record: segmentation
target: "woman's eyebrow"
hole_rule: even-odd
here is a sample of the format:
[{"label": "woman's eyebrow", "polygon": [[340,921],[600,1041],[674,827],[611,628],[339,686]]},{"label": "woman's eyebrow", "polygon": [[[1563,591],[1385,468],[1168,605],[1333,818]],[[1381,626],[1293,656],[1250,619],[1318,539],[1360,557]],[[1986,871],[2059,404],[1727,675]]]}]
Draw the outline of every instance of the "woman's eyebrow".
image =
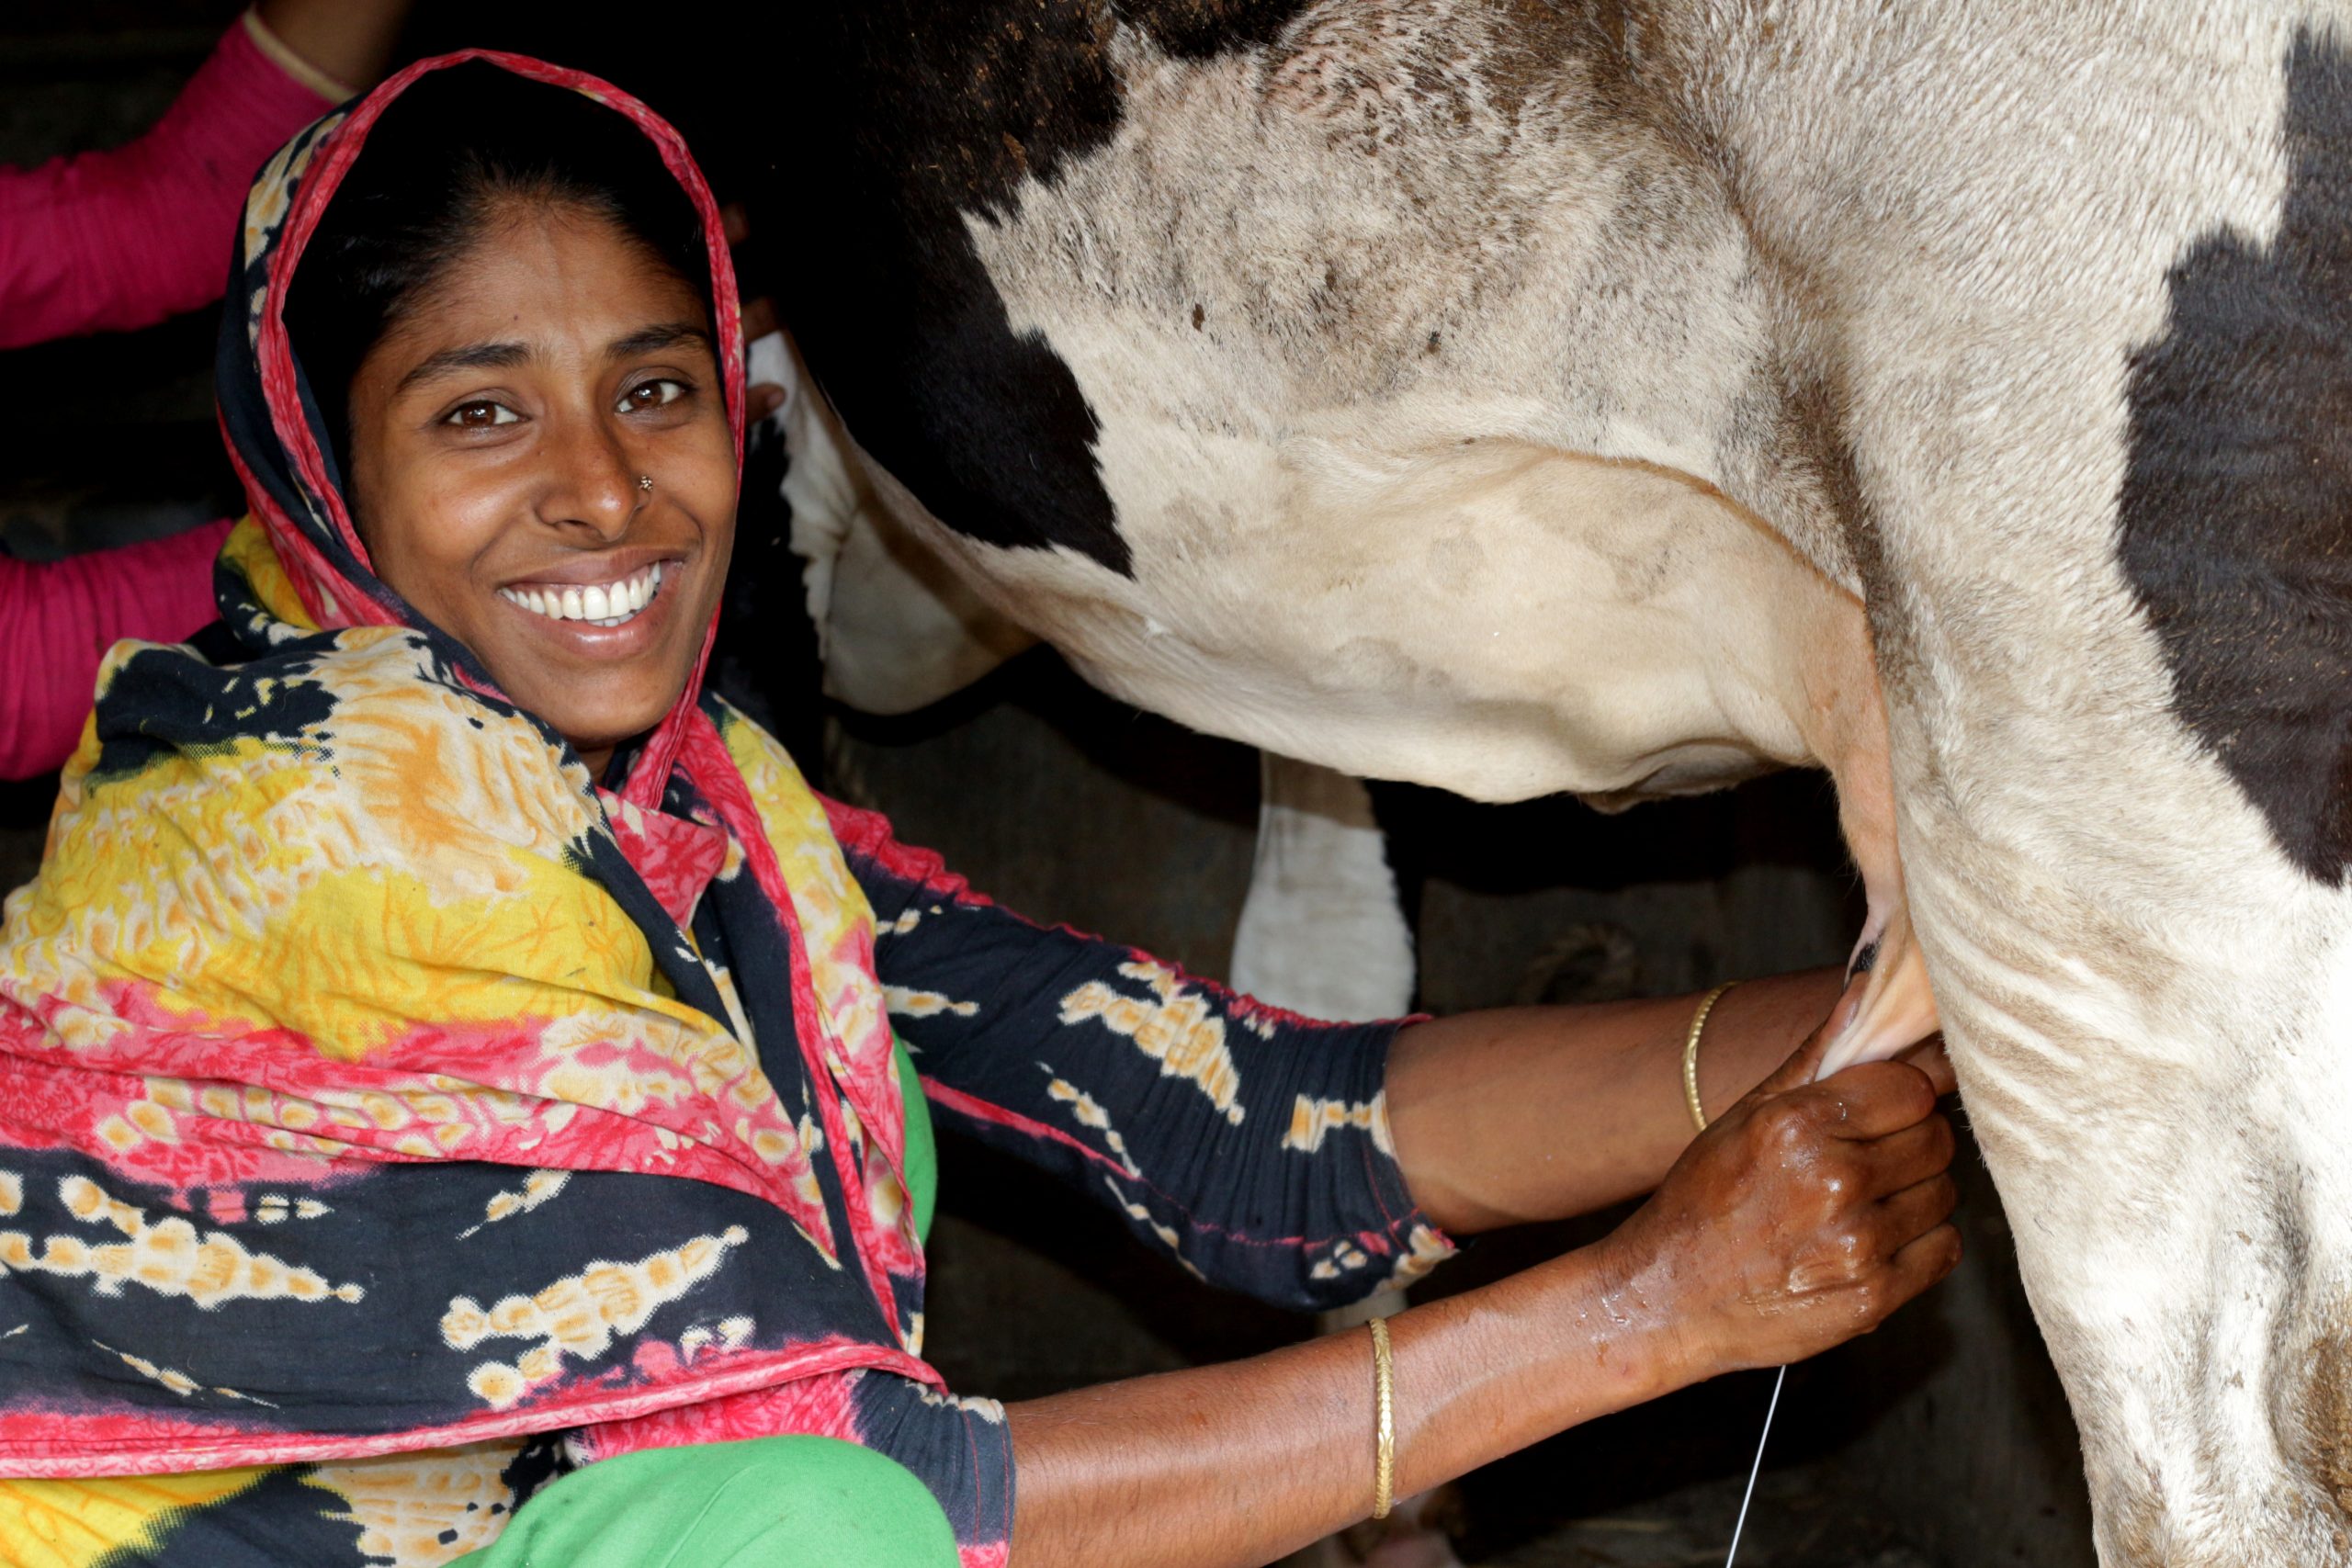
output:
[{"label": "woman's eyebrow", "polygon": [[605,351],[609,360],[627,358],[691,343],[708,350],[713,345],[710,333],[695,322],[681,321],[655,324],[641,328],[612,342]]},{"label": "woman's eyebrow", "polygon": [[492,368],[510,368],[526,363],[532,355],[526,344],[512,342],[479,342],[442,350],[429,355],[407,371],[393,390],[396,397],[417,384],[453,371]]}]

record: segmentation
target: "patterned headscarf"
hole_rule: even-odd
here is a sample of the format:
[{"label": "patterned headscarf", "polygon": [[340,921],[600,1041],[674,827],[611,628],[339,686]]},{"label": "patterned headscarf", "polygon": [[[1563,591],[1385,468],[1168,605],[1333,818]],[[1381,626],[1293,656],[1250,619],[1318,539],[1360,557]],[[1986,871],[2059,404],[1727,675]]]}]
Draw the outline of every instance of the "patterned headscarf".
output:
[{"label": "patterned headscarf", "polygon": [[903,1189],[903,1100],[872,953],[873,923],[814,796],[771,739],[690,682],[606,791],[548,724],[507,701],[470,651],[420,616],[376,576],[332,473],[284,316],[305,243],[389,104],[429,72],[495,69],[588,96],[644,132],[703,217],[729,412],[741,448],[742,366],[734,283],[714,203],[678,135],[638,101],[599,81],[522,58],[473,52],[421,62],[288,144],[253,188],[220,361],[221,423],[253,507],[220,557],[219,601],[233,647],[121,646],[108,659],[93,722],[64,780],[40,879],[11,898],[0,936],[0,1475],[108,1475],[348,1457],[582,1427],[598,1452],[731,1432],[723,1412],[761,1404],[753,1429],[831,1430],[857,1369],[936,1387],[919,1353],[922,1267]]}]

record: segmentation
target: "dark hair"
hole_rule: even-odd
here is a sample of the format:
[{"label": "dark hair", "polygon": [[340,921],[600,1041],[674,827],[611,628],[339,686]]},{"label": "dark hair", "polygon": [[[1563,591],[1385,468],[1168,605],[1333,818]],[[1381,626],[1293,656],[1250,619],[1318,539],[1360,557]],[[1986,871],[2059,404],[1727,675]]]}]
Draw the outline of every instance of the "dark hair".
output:
[{"label": "dark hair", "polygon": [[709,264],[700,215],[650,139],[625,116],[571,89],[538,82],[474,61],[423,77],[388,107],[331,200],[299,264],[286,310],[290,344],[330,438],[339,479],[349,479],[349,387],[368,354],[485,234],[502,207],[511,203],[576,209],[606,221],[694,288],[709,307]]}]

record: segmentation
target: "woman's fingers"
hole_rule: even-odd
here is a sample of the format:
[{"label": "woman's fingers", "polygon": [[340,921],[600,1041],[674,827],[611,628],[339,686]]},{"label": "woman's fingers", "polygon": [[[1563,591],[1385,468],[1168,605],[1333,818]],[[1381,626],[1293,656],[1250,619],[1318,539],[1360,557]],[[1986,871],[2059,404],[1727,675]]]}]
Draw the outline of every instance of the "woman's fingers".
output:
[{"label": "woman's fingers", "polygon": [[770,416],[782,407],[786,399],[786,389],[774,383],[755,383],[747,387],[745,396],[745,419],[747,424],[755,423]]},{"label": "woman's fingers", "polygon": [[1957,1227],[1948,1223],[1934,1227],[1896,1251],[1889,1260],[1889,1271],[1904,1289],[1903,1300],[1911,1299],[1948,1276],[1962,1259],[1964,1251]]},{"label": "woman's fingers", "polygon": [[1912,1243],[1946,1224],[1958,1206],[1957,1182],[1945,1171],[1878,1201],[1873,1214],[1879,1249],[1892,1258]]},{"label": "woman's fingers", "polygon": [[1866,1197],[1885,1200],[1948,1170],[1957,1145],[1949,1119],[1938,1113],[1883,1137],[1860,1150],[1871,1171],[1863,1186]]},{"label": "woman's fingers", "polygon": [[1927,1075],[1934,1085],[1939,1097],[1957,1092],[1956,1075],[1941,1034],[1938,1034],[1899,1055],[1895,1059],[1918,1068]]},{"label": "woman's fingers", "polygon": [[1958,1257],[1958,1236],[1949,1224],[1958,1195],[1948,1170],[1955,1142],[1929,1076],[1912,1065],[1879,1061],[1777,1093],[1759,1089],[1696,1141],[1650,1201],[1614,1238],[1670,1298],[1698,1357],[1701,1374],[1806,1357],[1869,1328],[1949,1271]]}]

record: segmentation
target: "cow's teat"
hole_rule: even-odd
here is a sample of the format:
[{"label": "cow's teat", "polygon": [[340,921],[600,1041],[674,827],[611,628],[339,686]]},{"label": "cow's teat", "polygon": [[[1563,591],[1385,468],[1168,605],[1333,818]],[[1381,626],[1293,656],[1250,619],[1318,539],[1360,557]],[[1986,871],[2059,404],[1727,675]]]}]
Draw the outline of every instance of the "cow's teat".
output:
[{"label": "cow's teat", "polygon": [[1868,975],[1862,1000],[1823,1061],[1823,1076],[1857,1063],[1892,1057],[1931,1035],[1939,1027],[1936,1007],[1910,919],[1896,840],[1890,757],[1883,706],[1864,615],[1858,602],[1840,594],[1815,617],[1805,646],[1806,740],[1838,784],[1843,834],[1866,886],[1868,914],[1848,964],[1849,976]]}]

